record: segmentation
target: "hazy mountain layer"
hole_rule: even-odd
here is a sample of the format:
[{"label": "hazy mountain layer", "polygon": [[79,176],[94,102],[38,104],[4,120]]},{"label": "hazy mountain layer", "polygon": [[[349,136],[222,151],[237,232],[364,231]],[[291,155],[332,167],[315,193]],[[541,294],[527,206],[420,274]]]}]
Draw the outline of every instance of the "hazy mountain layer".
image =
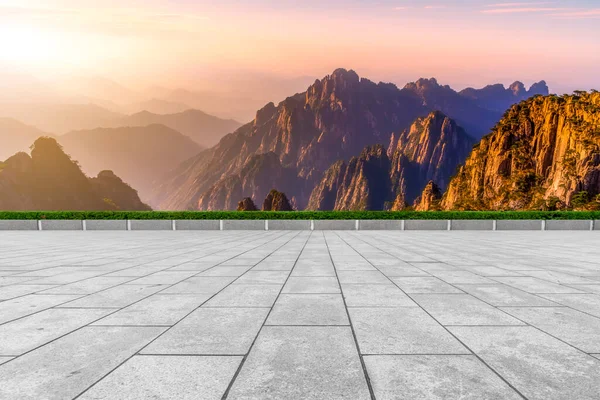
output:
[{"label": "hazy mountain layer", "polygon": [[108,169],[112,170],[139,191],[141,197],[147,202],[154,181],[159,179],[174,166],[178,165],[187,159],[198,154],[201,150],[200,146],[189,138],[174,130],[162,125],[152,125],[144,127],[103,128],[86,131],[75,131],[58,138],[67,153],[80,162],[87,174],[94,175],[103,170]]},{"label": "hazy mountain layer", "polygon": [[145,111],[121,119],[118,124],[124,126],[145,126],[155,124],[162,124],[187,136],[203,147],[210,147],[215,145],[225,135],[232,132],[242,125],[235,120],[226,120],[215,117],[198,110],[187,110],[180,113],[163,115],[155,114]]},{"label": "hazy mountain layer", "polygon": [[48,136],[46,133],[34,127],[26,125],[16,120],[9,118],[0,118],[0,161],[2,161],[18,152],[28,151],[31,144],[40,136]]}]

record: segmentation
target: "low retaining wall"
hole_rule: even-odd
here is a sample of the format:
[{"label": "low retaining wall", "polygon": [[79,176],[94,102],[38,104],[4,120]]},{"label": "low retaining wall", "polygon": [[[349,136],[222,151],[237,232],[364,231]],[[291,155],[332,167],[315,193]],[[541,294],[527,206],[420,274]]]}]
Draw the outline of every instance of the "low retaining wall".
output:
[{"label": "low retaining wall", "polygon": [[0,220],[0,231],[37,230],[54,230],[119,231],[130,230],[134,231],[181,230],[290,230],[356,230],[367,231],[371,230],[444,231],[532,231],[536,230],[555,231],[565,230],[576,231],[600,231],[600,220],[593,221],[589,220],[82,220]]}]

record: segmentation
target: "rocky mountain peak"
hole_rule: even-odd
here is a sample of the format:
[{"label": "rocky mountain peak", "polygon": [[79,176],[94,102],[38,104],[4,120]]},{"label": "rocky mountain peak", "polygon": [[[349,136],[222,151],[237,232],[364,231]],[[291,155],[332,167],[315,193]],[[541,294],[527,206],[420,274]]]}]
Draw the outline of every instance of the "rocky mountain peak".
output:
[{"label": "rocky mountain peak", "polygon": [[430,211],[439,209],[440,201],[442,197],[442,193],[439,187],[433,181],[429,181],[425,187],[421,195],[416,199],[414,203],[414,207],[415,211]]},{"label": "rocky mountain peak", "polygon": [[532,84],[532,85],[529,90],[529,94],[533,96],[534,95],[548,95],[549,93],[549,89],[547,85],[546,81],[542,80],[542,81]]},{"label": "rocky mountain peak", "polygon": [[509,90],[513,93],[514,96],[521,96],[525,93],[527,92],[527,91],[523,83],[519,81],[516,81],[509,86]]},{"label": "rocky mountain peak", "polygon": [[290,203],[285,193],[280,192],[274,189],[269,192],[263,203],[262,210],[265,211],[293,211],[293,208]]},{"label": "rocky mountain peak", "polygon": [[258,210],[251,197],[247,197],[238,202],[237,209],[237,211],[256,211]]}]

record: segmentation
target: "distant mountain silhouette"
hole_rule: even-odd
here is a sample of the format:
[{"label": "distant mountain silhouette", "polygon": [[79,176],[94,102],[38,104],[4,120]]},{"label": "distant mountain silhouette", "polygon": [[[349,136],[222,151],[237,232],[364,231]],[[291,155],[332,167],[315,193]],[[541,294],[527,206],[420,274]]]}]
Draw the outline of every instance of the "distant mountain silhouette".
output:
[{"label": "distant mountain silhouette", "polygon": [[469,88],[462,90],[459,94],[465,97],[475,100],[479,106],[489,109],[497,111],[502,113],[513,105],[536,95],[549,95],[549,90],[545,81],[541,81],[533,84],[528,91],[522,82],[516,81],[507,88],[501,84],[489,85],[481,89],[477,89]]},{"label": "distant mountain silhouette", "polygon": [[36,140],[32,147],[31,156],[23,152],[15,154],[0,165],[0,209],[5,210],[150,210],[149,206],[141,202],[136,191],[110,171],[103,171],[95,178],[88,178],[81,170],[77,162],[72,160],[63,150],[54,138],[43,137]]},{"label": "distant mountain silhouette", "polygon": [[172,168],[187,159],[199,153],[203,149],[188,137],[172,129],[162,125],[152,125],[143,127],[103,128],[85,131],[75,131],[58,138],[65,150],[80,162],[87,174],[94,175],[103,170],[112,170],[137,189],[143,199],[147,199],[154,180],[158,179]]},{"label": "distant mountain silhouette", "polygon": [[198,110],[188,110],[175,114],[160,115],[144,111],[124,118],[120,120],[119,124],[123,126],[145,126],[153,124],[161,124],[171,128],[191,138],[197,143],[204,147],[210,147],[216,144],[225,135],[232,132],[241,126],[239,122],[232,120],[226,120],[215,117]]}]

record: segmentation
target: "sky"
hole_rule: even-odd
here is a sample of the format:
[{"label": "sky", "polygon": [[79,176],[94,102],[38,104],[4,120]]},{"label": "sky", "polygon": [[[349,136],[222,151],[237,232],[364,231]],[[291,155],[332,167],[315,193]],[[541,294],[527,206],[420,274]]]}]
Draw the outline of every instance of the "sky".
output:
[{"label": "sky", "polygon": [[75,75],[104,76],[134,87],[157,85],[167,87],[217,87],[244,80],[295,79],[301,77],[321,77],[340,67],[356,70],[360,75],[376,81],[390,81],[400,85],[424,77],[436,77],[440,82],[458,89],[498,82],[506,84],[518,79],[528,84],[545,78],[554,92],[600,88],[600,0],[533,1],[513,2],[474,0],[451,1],[447,0],[301,0],[218,0],[0,0],[0,66],[2,70],[26,71],[42,79]]}]

